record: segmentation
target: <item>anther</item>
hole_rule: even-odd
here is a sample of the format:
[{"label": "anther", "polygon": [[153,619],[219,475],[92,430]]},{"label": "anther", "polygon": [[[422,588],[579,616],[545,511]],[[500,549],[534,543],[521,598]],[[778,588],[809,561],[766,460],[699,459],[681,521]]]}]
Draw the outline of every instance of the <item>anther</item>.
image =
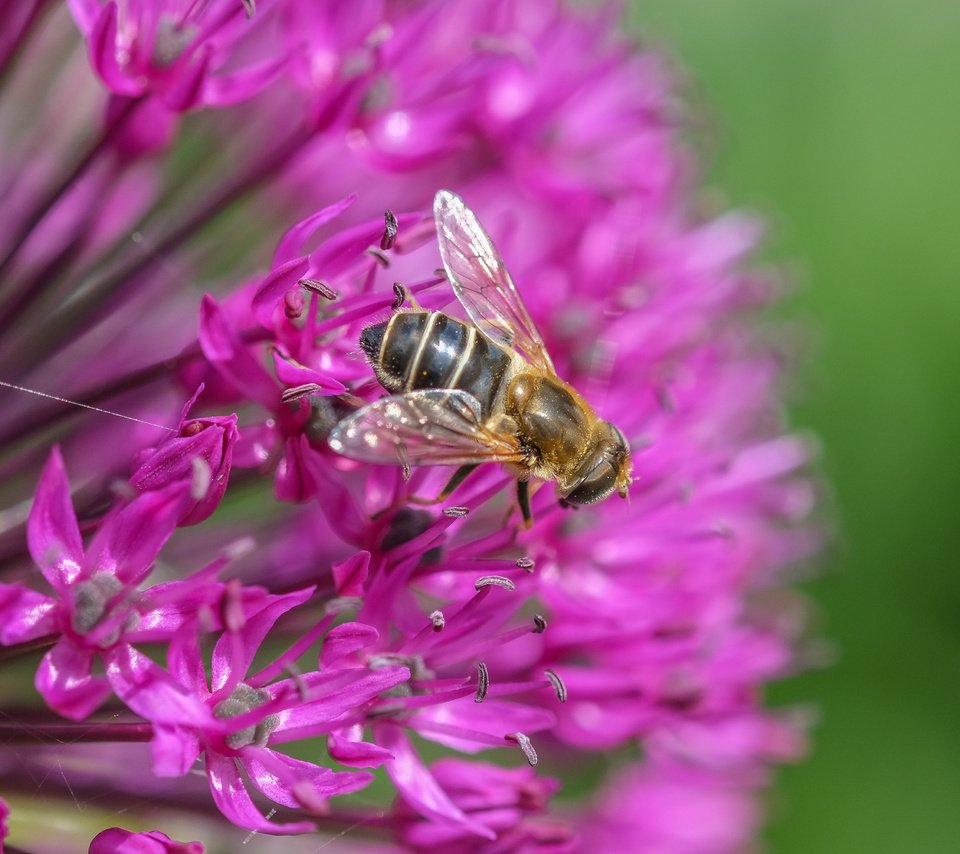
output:
[{"label": "anther", "polygon": [[475,697],[475,703],[481,703],[485,698],[489,689],[489,672],[485,662],[479,662],[477,666],[477,689]]},{"label": "anther", "polygon": [[294,402],[320,391],[321,387],[315,383],[307,383],[285,389],[280,396],[281,402],[285,404]]},{"label": "anther", "polygon": [[565,703],[567,699],[567,690],[565,685],[560,676],[552,670],[546,668],[545,674],[552,686],[560,703]]},{"label": "anther", "polygon": [[484,588],[490,586],[497,586],[507,590],[512,591],[516,589],[514,582],[504,576],[492,575],[479,577],[475,582],[475,589],[479,591]]},{"label": "anther", "polygon": [[255,0],[240,0],[242,6],[248,19],[252,18],[256,11],[256,4]]},{"label": "anther", "polygon": [[328,285],[322,281],[314,279],[301,279],[298,284],[303,288],[328,300],[335,300],[338,294]]},{"label": "anther", "polygon": [[369,255],[375,259],[382,267],[387,268],[390,266],[390,261],[387,255],[377,247],[369,247],[364,251]]},{"label": "anther", "polygon": [[391,307],[393,311],[399,311],[402,307],[407,298],[407,292],[405,287],[399,282],[395,282],[393,285],[393,290],[395,297],[394,301]]},{"label": "anther", "polygon": [[179,437],[186,438],[198,435],[204,428],[201,422],[194,420],[185,424],[179,432]]},{"label": "anther", "polygon": [[538,761],[538,757],[536,752],[529,737],[521,732],[516,732],[505,735],[506,740],[514,742],[519,746],[527,760],[529,765],[536,766]]},{"label": "anther", "polygon": [[428,616],[433,625],[433,630],[437,632],[441,631],[445,626],[445,618],[443,614],[440,610],[435,610]]},{"label": "anther", "polygon": [[533,619],[534,619],[535,628],[534,628],[533,632],[537,634],[542,634],[546,630],[548,623],[542,615],[536,614]]},{"label": "anther", "polygon": [[385,213],[385,229],[380,244],[380,250],[388,250],[393,247],[398,231],[398,222],[396,217],[392,211],[388,210]]},{"label": "anther", "polygon": [[521,557],[516,560],[515,565],[522,570],[529,572],[533,572],[536,562],[528,557]]},{"label": "anther", "polygon": [[453,506],[444,508],[442,512],[444,516],[451,518],[462,518],[468,515],[469,511],[469,508],[462,506]]}]

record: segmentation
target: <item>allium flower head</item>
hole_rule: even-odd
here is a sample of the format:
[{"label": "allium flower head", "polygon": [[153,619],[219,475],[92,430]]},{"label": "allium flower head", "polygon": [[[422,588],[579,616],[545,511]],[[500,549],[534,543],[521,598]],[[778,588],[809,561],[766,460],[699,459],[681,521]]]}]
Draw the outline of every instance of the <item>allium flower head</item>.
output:
[{"label": "allium flower head", "polygon": [[[779,293],[777,276],[752,260],[763,227],[745,212],[702,215],[674,78],[662,56],[618,36],[616,15],[551,1],[478,3],[421,2],[73,0],[65,10],[27,2],[0,37],[0,82],[8,108],[0,122],[0,180],[8,195],[0,237],[0,378],[11,405],[0,409],[0,461],[5,508],[0,514],[0,644],[36,668],[30,698],[4,712],[6,740],[25,742],[0,774],[12,792],[41,778],[49,796],[88,798],[136,813],[149,794],[148,833],[105,828],[90,850],[192,851],[180,811],[207,812],[227,848],[258,834],[343,833],[375,850],[728,852],[749,847],[763,818],[757,798],[776,764],[803,755],[800,719],[765,708],[762,687],[798,667],[803,605],[784,585],[817,548],[808,440],[785,427],[779,386],[786,355],[773,347],[761,312]],[[487,413],[462,394],[442,436],[422,410],[405,410],[423,447],[412,461],[401,439],[394,459],[342,453],[345,424],[366,423],[372,444],[388,387],[373,340],[385,323],[437,310],[488,354],[468,369],[489,372],[497,347],[525,349],[507,327],[526,323],[513,300],[490,315],[452,293],[449,235],[438,234],[431,207],[439,190],[471,209],[504,259],[551,364],[630,450],[615,485],[629,500],[560,501],[552,483],[531,482],[529,526],[518,506],[517,478],[537,451],[492,396]],[[429,453],[472,430],[521,447],[507,467],[487,463],[458,476]],[[410,358],[456,358],[431,338],[410,333]],[[586,765],[599,782],[588,795],[570,781]],[[434,413],[450,392],[424,388]]]}]

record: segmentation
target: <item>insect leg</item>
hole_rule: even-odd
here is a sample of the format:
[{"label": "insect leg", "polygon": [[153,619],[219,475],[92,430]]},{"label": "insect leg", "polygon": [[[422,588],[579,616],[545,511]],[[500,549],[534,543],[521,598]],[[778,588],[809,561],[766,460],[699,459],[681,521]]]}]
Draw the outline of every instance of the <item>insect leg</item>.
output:
[{"label": "insect leg", "polygon": [[459,467],[450,479],[439,495],[437,500],[441,501],[447,498],[466,478],[473,471],[477,468],[479,464],[468,464]]},{"label": "insect leg", "polygon": [[524,522],[524,527],[528,529],[532,527],[533,521],[530,505],[529,482],[524,480],[518,480],[517,485],[517,497],[518,503]]}]

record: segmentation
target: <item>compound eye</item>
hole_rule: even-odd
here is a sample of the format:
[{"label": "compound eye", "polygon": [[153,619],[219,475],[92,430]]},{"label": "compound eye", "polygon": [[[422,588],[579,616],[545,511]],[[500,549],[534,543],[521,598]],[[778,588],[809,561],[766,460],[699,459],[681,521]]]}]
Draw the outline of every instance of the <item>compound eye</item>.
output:
[{"label": "compound eye", "polygon": [[609,496],[615,489],[617,477],[617,472],[608,460],[603,459],[594,466],[583,480],[565,497],[566,501],[572,504],[587,504],[597,502]]}]

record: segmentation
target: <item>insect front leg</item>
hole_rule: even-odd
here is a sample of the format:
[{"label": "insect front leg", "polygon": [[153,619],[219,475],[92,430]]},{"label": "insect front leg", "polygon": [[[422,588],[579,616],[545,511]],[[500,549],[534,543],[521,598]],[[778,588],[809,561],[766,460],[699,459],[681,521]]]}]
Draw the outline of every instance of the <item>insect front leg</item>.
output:
[{"label": "insect front leg", "polygon": [[408,500],[412,503],[423,505],[431,505],[439,503],[447,499],[480,464],[468,464],[458,467],[446,485],[441,491],[437,497],[433,499],[423,498],[416,496],[411,496]]}]

